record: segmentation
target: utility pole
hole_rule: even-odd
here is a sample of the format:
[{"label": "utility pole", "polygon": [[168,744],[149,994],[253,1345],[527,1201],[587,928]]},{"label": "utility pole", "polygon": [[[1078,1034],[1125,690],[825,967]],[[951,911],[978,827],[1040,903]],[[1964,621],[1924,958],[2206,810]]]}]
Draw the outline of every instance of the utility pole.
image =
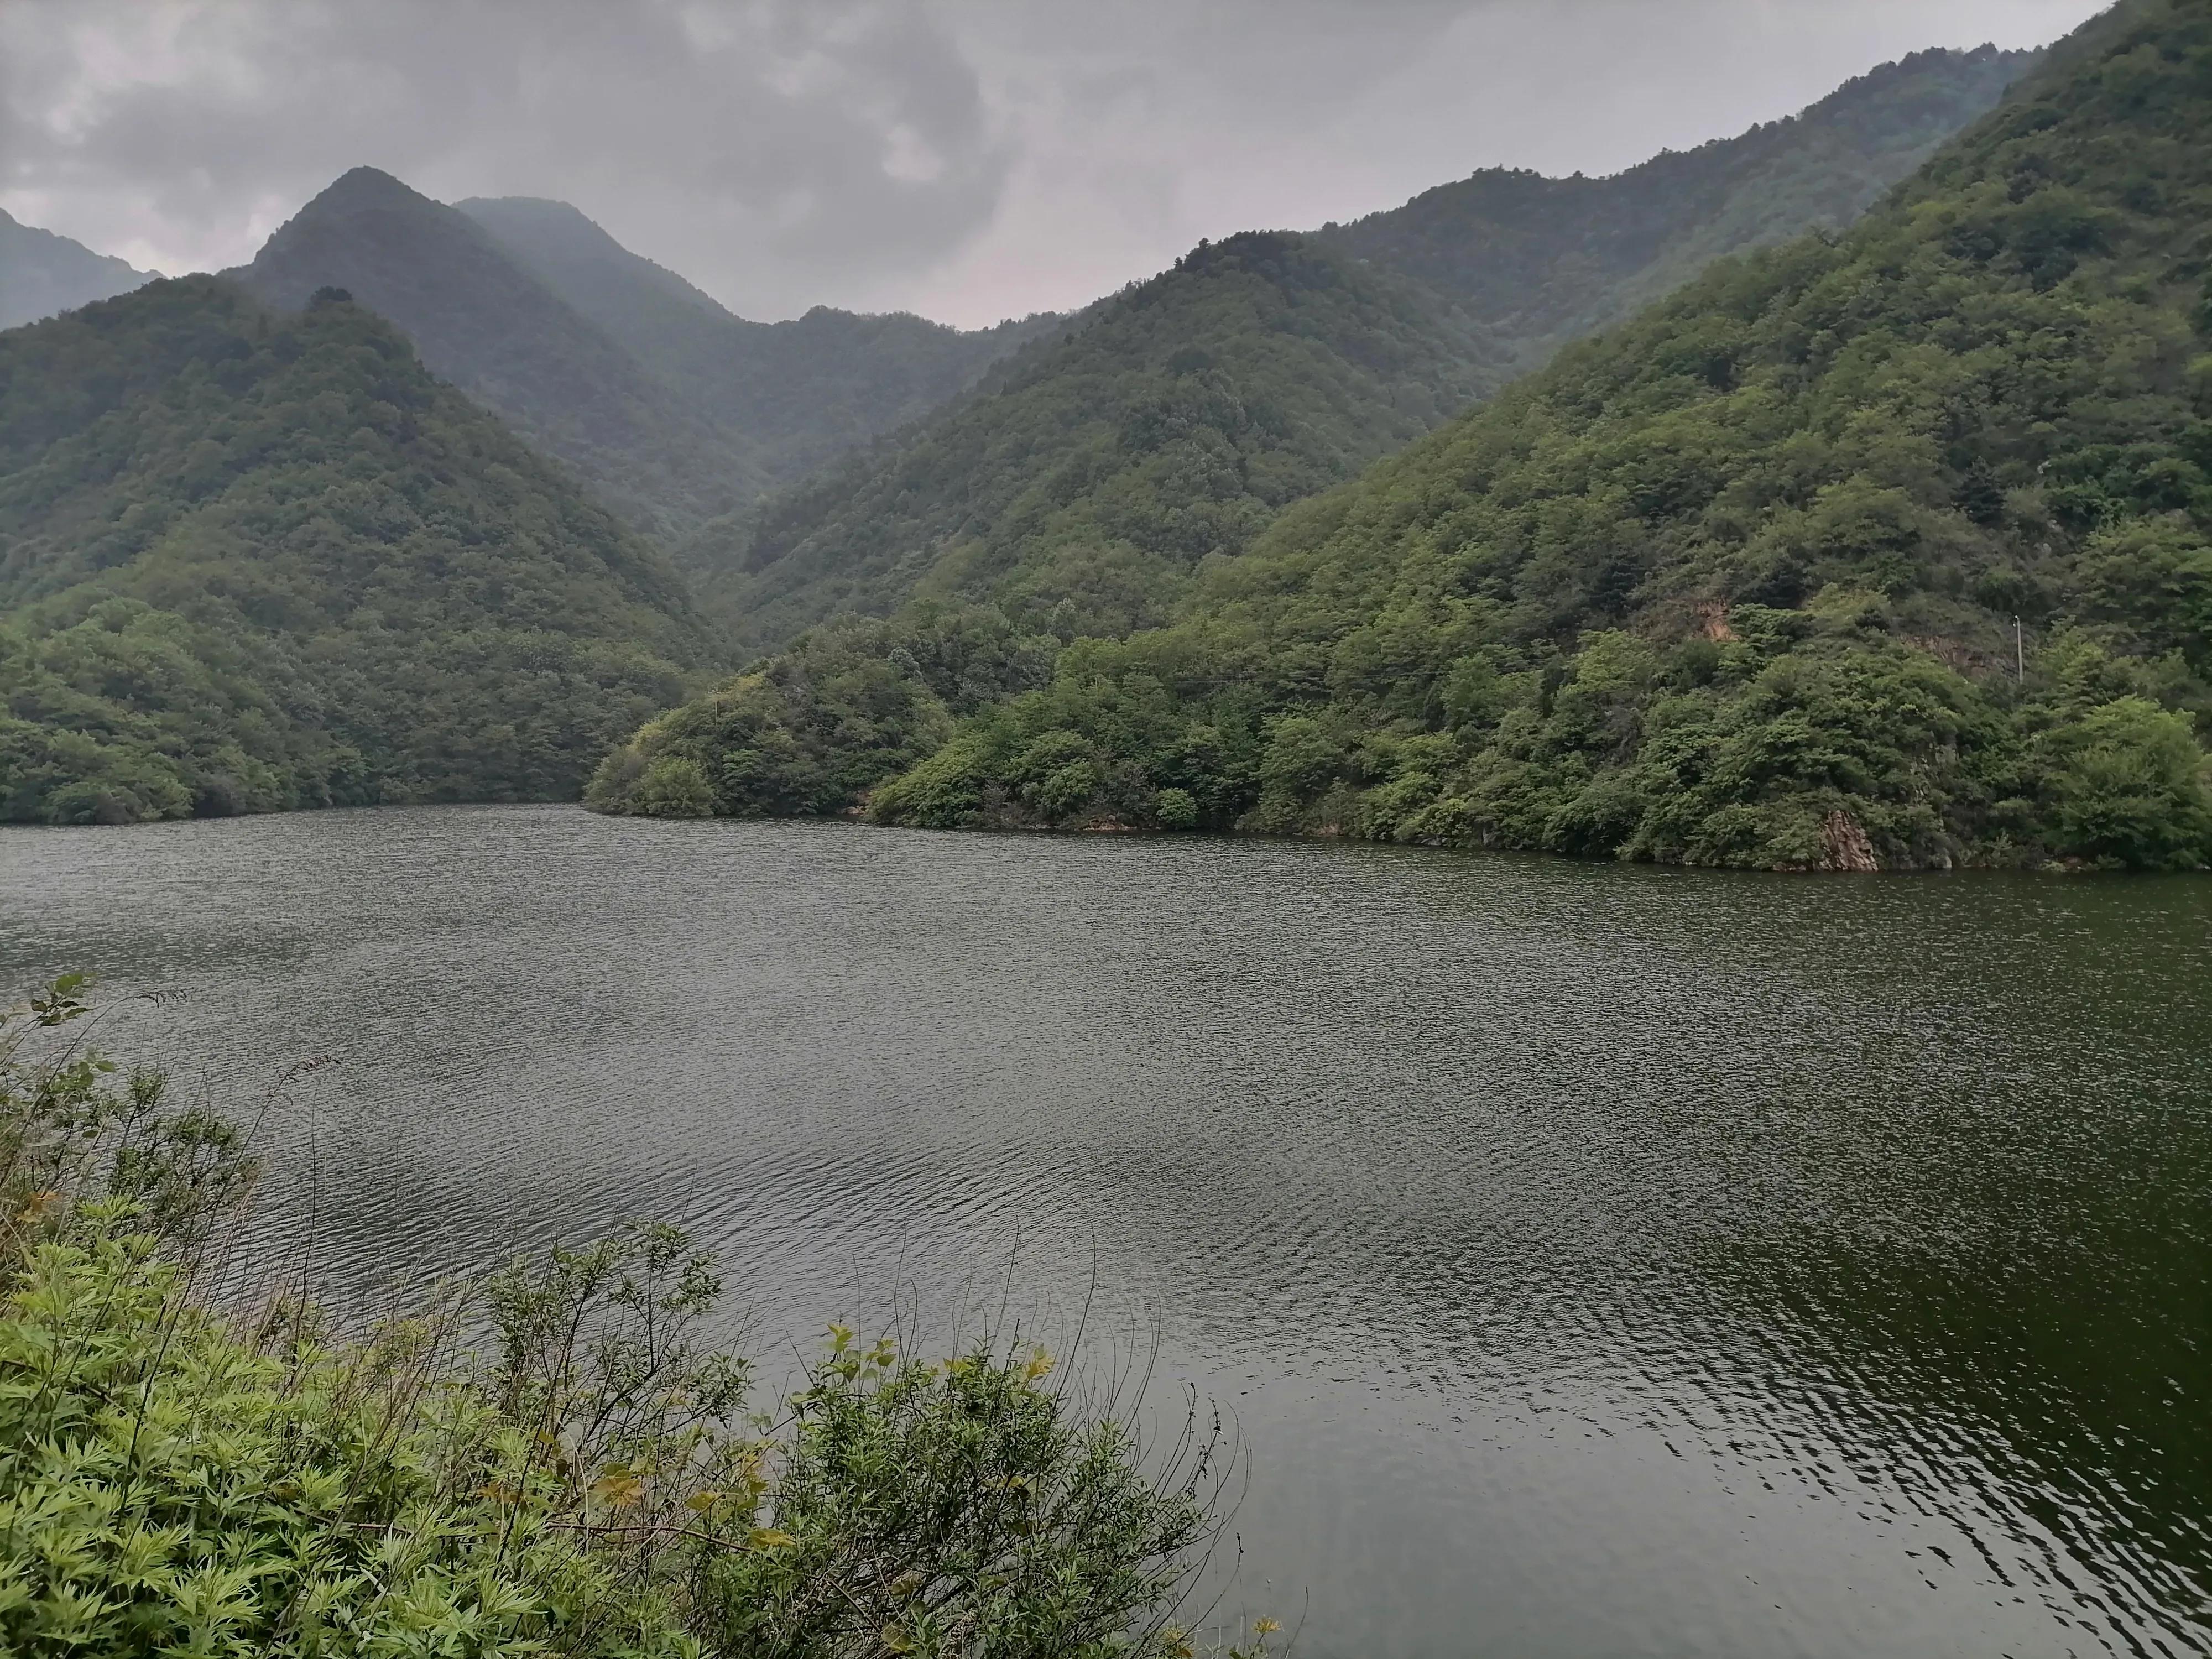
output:
[{"label": "utility pole", "polygon": [[2016,685],[2024,685],[2024,636],[2021,617],[2016,614],[2014,617],[2016,659]]}]

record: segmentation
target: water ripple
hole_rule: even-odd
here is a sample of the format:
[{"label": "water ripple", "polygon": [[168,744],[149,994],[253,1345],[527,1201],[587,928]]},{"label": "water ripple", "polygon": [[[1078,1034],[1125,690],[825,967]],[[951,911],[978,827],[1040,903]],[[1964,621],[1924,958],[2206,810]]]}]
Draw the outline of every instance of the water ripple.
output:
[{"label": "water ripple", "polygon": [[2212,889],[2192,881],[1808,881],[1300,845],[933,836],[827,825],[649,824],[529,808],[389,811],[114,831],[0,831],[0,964],[18,978],[70,965],[186,994],[116,1028],[119,1039],[183,1057],[187,1083],[233,1103],[313,1054],[342,1064],[273,1097],[269,1238],[298,1252],[312,1166],[319,1271],[341,1299],[648,1212],[689,1224],[719,1249],[763,1349],[787,1352],[836,1315],[884,1318],[905,1295],[945,1333],[964,1312],[1091,1334],[1101,1355],[1159,1357],[1232,1411],[1254,1460],[1237,1598],[1307,1620],[1308,1656],[2184,1654],[2212,1644]]}]

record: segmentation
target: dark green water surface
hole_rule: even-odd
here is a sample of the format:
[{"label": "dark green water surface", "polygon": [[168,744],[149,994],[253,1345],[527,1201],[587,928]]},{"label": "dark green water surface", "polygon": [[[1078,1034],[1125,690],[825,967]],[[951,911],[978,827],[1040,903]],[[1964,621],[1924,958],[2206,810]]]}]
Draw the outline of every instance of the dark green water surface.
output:
[{"label": "dark green water surface", "polygon": [[1903,1656],[2203,1653],[2212,1643],[2212,880],[1969,877],[1812,880],[1209,840],[947,836],[824,824],[662,824],[522,808],[392,810],[110,830],[0,830],[0,968],[13,984],[69,966],[181,996],[127,1013],[111,1038],[179,1056],[185,1080],[235,1106],[303,1060],[339,1062],[276,1093],[265,1226],[342,1297],[643,1212],[690,1224],[722,1255],[759,1351],[787,1352],[838,1315],[882,1318],[902,1287],[926,1322],[1000,1303],[1048,1332],[1085,1324],[1094,1357],[1157,1340],[1162,1385],[1186,1378],[1231,1415],[1251,1460],[1231,1606],[1302,1623],[1304,1656]]}]

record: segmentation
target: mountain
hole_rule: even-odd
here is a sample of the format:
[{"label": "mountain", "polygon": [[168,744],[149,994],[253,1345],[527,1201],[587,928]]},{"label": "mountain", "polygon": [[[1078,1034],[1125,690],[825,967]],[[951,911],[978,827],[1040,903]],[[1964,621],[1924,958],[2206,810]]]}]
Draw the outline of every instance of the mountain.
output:
[{"label": "mountain", "polygon": [[1800,116],[1601,181],[1485,173],[1371,218],[1308,235],[1253,234],[1196,250],[1169,274],[1101,302],[936,415],[817,480],[709,528],[677,555],[748,644],[769,647],[842,609],[882,615],[916,593],[997,604],[1024,627],[1109,634],[1161,619],[1200,558],[1240,552],[1255,529],[1291,501],[1328,487],[1488,394],[1557,348],[1686,278],[1713,257],[1850,218],[1996,100],[2027,55],[1927,52],[1855,82]]},{"label": "mountain", "polygon": [[151,273],[137,270],[121,259],[100,254],[70,239],[21,223],[0,210],[0,330],[11,328],[131,290],[153,279]]},{"label": "mountain", "polygon": [[168,281],[0,336],[0,819],[116,822],[354,802],[572,798],[590,761],[648,713],[684,695],[710,647],[665,561],[468,398],[433,378],[398,331],[361,306],[325,294],[297,313],[273,312],[228,282]]},{"label": "mountain", "polygon": [[[2198,0],[2128,0],[2065,41],[1986,116],[1853,226],[1720,262],[1685,289],[1340,489],[1285,513],[1243,556],[1201,573],[1170,626],[1060,649],[1049,682],[946,724],[925,674],[889,648],[880,665],[916,693],[912,746],[935,752],[872,794],[870,812],[885,823],[1214,827],[1760,867],[1853,869],[2067,862],[2173,868],[2212,863],[2212,787],[2201,733],[2212,708],[2212,13]],[[793,748],[823,697],[759,670],[732,691],[659,720],[600,769],[591,798],[610,810],[761,811],[763,762]]]},{"label": "mountain", "polygon": [[680,276],[629,251],[578,210],[561,201],[477,198],[456,204],[571,307],[605,330],[653,374],[679,392],[690,409],[748,444],[763,477],[792,482],[859,444],[919,417],[968,387],[994,362],[1054,320],[1042,317],[981,331],[960,331],[908,314],[864,315],[818,307],[795,321],[764,325],[738,318]]},{"label": "mountain", "polygon": [[1197,249],[1167,273],[1101,302],[990,374],[978,391],[880,450],[858,455],[738,522],[714,526],[678,558],[707,573],[702,586],[748,643],[772,644],[836,610],[882,613],[919,592],[994,599],[1025,625],[1070,633],[1121,630],[1164,619],[1163,604],[1200,560],[1238,553],[1277,508],[1341,479],[1420,434],[1497,383],[1504,360],[1468,317],[1407,283],[1286,234],[1250,234]]},{"label": "mountain", "polygon": [[563,301],[466,215],[429,199],[383,173],[362,167],[344,174],[274,234],[249,265],[227,274],[270,305],[297,312],[320,289],[338,289],[392,322],[411,339],[429,370],[501,415],[528,443],[573,466],[603,502],[636,525],[666,533],[750,499],[767,481],[754,459],[650,373],[602,328]]},{"label": "mountain", "polygon": [[416,343],[428,368],[507,419],[532,445],[573,466],[602,501],[647,532],[672,541],[954,395],[1026,336],[1022,324],[966,333],[908,316],[866,317],[823,309],[790,324],[757,325],[736,317],[680,277],[629,252],[568,204],[526,198],[477,199],[450,208],[370,167],[347,173],[276,232],[249,265],[227,274],[271,304],[295,311],[319,289],[338,288],[397,324]]},{"label": "mountain", "polygon": [[1972,52],[1923,51],[1860,76],[1796,116],[1685,152],[1668,152],[1613,177],[1554,179],[1524,171],[1493,168],[1419,195],[1401,207],[1322,231],[1322,239],[1353,255],[1415,276],[1471,307],[1528,365],[1540,363],[1561,345],[1619,321],[1686,282],[1720,256],[1790,239],[1816,227],[1846,227],[1954,135],[1989,110],[2038,56],[1985,46]]}]

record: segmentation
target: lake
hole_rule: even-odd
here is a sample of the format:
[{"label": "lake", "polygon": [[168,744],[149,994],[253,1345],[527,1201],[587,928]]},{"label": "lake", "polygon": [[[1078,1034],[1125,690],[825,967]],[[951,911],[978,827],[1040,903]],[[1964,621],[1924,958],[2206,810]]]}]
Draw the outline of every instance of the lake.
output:
[{"label": "lake", "polygon": [[271,1100],[264,1222],[342,1303],[641,1214],[690,1225],[721,1258],[755,1352],[787,1355],[836,1318],[1015,1319],[1109,1365],[1158,1347],[1154,1399],[1186,1380],[1230,1416],[1249,1460],[1231,1609],[1282,1619],[1304,1656],[2018,1656],[2203,1652],[2212,1621],[2212,880],[2002,876],[1813,879],[1207,838],[940,836],[833,823],[656,823],[524,807],[380,810],[111,830],[0,830],[0,963],[12,988],[70,967],[174,997],[125,1011],[109,1032],[236,1111]]}]

